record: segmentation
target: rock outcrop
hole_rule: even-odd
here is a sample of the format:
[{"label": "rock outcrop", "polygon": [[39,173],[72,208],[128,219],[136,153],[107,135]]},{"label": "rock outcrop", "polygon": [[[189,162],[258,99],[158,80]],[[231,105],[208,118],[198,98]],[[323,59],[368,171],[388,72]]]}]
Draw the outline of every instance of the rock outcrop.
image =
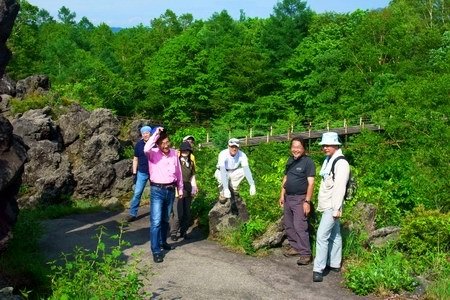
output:
[{"label": "rock outcrop", "polygon": [[29,161],[25,166],[23,182],[27,192],[18,200],[21,207],[32,207],[38,204],[59,203],[70,197],[87,199],[92,198],[128,197],[131,190],[131,159],[121,159],[122,143],[118,140],[119,130],[119,121],[108,109],[99,109],[89,112],[77,105],[73,105],[54,122],[51,109],[47,107],[43,109],[31,110],[12,120],[15,134],[19,135],[30,148],[29,152]]},{"label": "rock outcrop", "polygon": [[[0,252],[6,245],[11,236],[11,229],[17,219],[18,211],[18,207],[16,197],[20,187],[23,168],[26,158],[26,148],[21,139],[13,134],[13,129],[11,124],[4,116],[0,114]],[[11,33],[15,19],[19,10],[19,4],[14,0],[0,0],[0,78],[4,79],[4,72],[11,55],[11,51],[6,47],[6,42]],[[0,84],[1,95],[5,91],[9,91],[11,87],[8,85],[10,82],[9,78],[5,77],[4,84]],[[10,97],[0,97],[0,109],[5,106],[9,103]]]},{"label": "rock outcrop", "polygon": [[13,129],[11,123],[0,114],[0,200],[0,252],[6,245],[11,236],[10,230],[17,220],[18,210],[18,205],[16,199],[17,194],[20,188],[22,180],[22,174],[24,170],[24,165],[27,159],[27,148],[21,139],[17,136],[13,134]]},{"label": "rock outcrop", "polygon": [[209,219],[209,230],[210,236],[214,237],[219,233],[230,228],[238,226],[240,224],[249,220],[249,216],[247,208],[245,203],[241,197],[237,193],[236,196],[232,190],[232,197],[223,204],[218,201],[210,211],[208,215]]}]

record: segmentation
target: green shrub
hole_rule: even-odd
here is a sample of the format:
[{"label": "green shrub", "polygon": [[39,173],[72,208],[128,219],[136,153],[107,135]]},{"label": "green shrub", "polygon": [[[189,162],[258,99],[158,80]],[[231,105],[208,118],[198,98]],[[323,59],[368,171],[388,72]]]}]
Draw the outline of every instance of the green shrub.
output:
[{"label": "green shrub", "polygon": [[110,252],[106,250],[105,242],[103,242],[104,228],[100,228],[99,234],[97,236],[97,247],[93,252],[86,249],[77,248],[72,255],[63,255],[63,265],[58,265],[56,261],[51,263],[51,271],[52,269],[51,282],[52,294],[50,299],[143,299],[140,290],[143,285],[141,276],[144,272],[137,268],[138,261],[136,260],[129,265],[121,258],[123,246],[129,244],[122,240],[122,231],[118,234],[110,237],[117,240],[117,245],[112,247]]},{"label": "green shrub", "polygon": [[260,235],[265,232],[266,228],[267,228],[268,222],[256,217],[251,219],[245,223],[241,225],[240,229],[241,239],[241,244],[247,254],[251,254],[255,252],[255,250],[252,245],[254,238]]},{"label": "green shrub", "polygon": [[420,206],[411,213],[407,215],[403,222],[398,243],[398,247],[412,259],[415,260],[424,260],[421,258],[430,253],[448,253],[450,250],[450,213],[443,214],[436,210],[425,210],[423,206]]},{"label": "green shrub", "polygon": [[400,252],[396,252],[390,248],[377,250],[373,252],[363,261],[348,264],[347,272],[344,274],[346,286],[359,295],[366,295],[372,293],[381,293],[385,291],[389,291],[397,293],[404,290],[409,291],[413,290],[417,283],[411,275],[412,270],[408,262]]}]

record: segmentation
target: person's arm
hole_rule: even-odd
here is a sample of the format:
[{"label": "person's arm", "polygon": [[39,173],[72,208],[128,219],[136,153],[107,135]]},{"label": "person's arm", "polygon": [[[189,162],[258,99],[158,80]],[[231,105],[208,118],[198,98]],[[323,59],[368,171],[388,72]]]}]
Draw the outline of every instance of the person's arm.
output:
[{"label": "person's arm", "polygon": [[287,178],[287,176],[285,175],[282,180],[281,187],[279,202],[280,206],[283,206],[284,205],[285,191],[285,185]]},{"label": "person's arm", "polygon": [[144,149],[144,153],[148,156],[146,157],[150,157],[152,151],[151,150],[153,147],[154,149],[155,144],[161,134],[159,133],[165,129],[162,127],[158,127],[155,132],[149,139],[145,144]]},{"label": "person's arm", "polygon": [[243,168],[244,174],[246,178],[248,183],[250,186],[254,185],[254,182],[251,171],[250,170],[249,166],[243,166]]},{"label": "person's arm", "polygon": [[196,195],[198,191],[198,189],[196,181],[196,177],[197,176],[193,175],[190,182],[191,182],[192,190],[191,194],[194,195]]},{"label": "person's arm", "polygon": [[138,157],[134,156],[133,158],[132,167],[132,174],[135,175],[137,174],[138,164]]},{"label": "person's arm", "polygon": [[303,209],[306,217],[307,216],[308,216],[311,210],[311,201],[314,189],[314,182],[315,178],[313,177],[307,177],[308,185],[304,203],[303,204]]},{"label": "person's arm", "polygon": [[346,190],[346,188],[350,173],[350,167],[347,161],[342,159],[336,162],[334,171],[335,173],[334,182],[331,201],[332,201],[333,217],[340,218],[342,211],[342,206]]},{"label": "person's arm", "polygon": [[184,189],[183,183],[183,179],[182,174],[180,161],[177,154],[175,150],[174,149],[174,153],[172,157],[175,161],[175,172],[176,182],[178,190],[178,197],[181,198],[183,197],[183,187]]}]

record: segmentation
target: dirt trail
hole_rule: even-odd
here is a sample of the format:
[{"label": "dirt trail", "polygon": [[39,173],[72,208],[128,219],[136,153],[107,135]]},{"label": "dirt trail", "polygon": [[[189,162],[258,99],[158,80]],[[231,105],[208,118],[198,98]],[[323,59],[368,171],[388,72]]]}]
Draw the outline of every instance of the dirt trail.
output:
[{"label": "dirt trail", "polygon": [[[145,283],[145,290],[152,293],[151,299],[370,299],[354,295],[348,290],[342,287],[341,280],[341,275],[333,272],[324,277],[324,283],[312,283],[312,265],[300,267],[296,265],[296,258],[285,258],[279,249],[274,250],[272,254],[266,257],[254,257],[234,253],[225,249],[215,242],[205,239],[199,231],[195,229],[191,232],[192,239],[171,242],[175,249],[166,253],[164,262],[159,264],[153,263],[149,244],[149,228],[148,207],[141,207],[139,219],[126,228],[124,238],[132,244],[123,252],[128,256],[136,252],[142,252],[142,265],[150,267],[150,274]],[[99,226],[105,226],[109,234],[118,232],[120,220],[126,216],[126,212],[101,212],[93,214],[75,215],[44,222],[45,233],[40,243],[43,251],[49,259],[59,258],[61,252],[70,253],[77,245],[89,249],[94,249],[96,245],[95,235]]]}]

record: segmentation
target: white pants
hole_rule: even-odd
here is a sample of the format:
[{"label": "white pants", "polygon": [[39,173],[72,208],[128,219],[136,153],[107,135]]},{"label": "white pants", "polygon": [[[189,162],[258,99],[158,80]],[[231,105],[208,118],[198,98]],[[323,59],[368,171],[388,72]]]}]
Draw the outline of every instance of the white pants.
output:
[{"label": "white pants", "polygon": [[342,254],[342,240],[340,232],[340,220],[333,218],[333,213],[332,209],[328,209],[323,212],[317,233],[316,240],[316,253],[313,270],[315,272],[323,272],[327,265],[334,268],[338,268],[341,266]]},{"label": "white pants", "polygon": [[[230,188],[236,193],[237,193],[239,189],[239,185],[245,176],[244,173],[243,168],[238,168],[235,170],[226,172],[229,188]],[[217,180],[219,184],[219,191],[221,196],[223,196],[223,186],[221,182],[221,175],[220,170],[216,170],[214,175]]]}]

